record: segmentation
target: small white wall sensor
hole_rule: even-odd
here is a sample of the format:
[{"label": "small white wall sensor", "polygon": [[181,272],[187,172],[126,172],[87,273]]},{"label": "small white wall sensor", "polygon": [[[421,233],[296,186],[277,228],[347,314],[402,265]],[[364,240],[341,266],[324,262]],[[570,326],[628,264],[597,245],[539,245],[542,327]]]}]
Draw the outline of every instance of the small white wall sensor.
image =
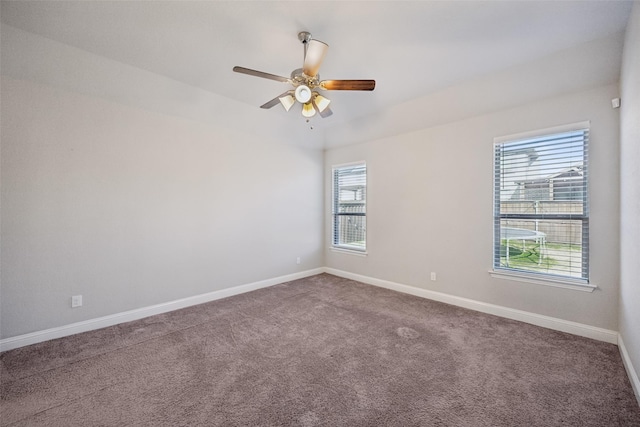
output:
[{"label": "small white wall sensor", "polygon": [[620,107],[621,104],[620,99],[621,98],[615,98],[611,100],[612,108],[616,109]]}]

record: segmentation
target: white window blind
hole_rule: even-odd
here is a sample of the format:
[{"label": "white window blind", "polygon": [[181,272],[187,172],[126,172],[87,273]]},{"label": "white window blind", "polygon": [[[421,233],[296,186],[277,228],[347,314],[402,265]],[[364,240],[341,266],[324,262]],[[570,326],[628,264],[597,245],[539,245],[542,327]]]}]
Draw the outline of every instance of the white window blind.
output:
[{"label": "white window blind", "polygon": [[337,166],[333,168],[333,237],[332,241],[334,247],[359,251],[366,251],[366,164],[359,163],[345,166]]},{"label": "white window blind", "polygon": [[588,284],[589,276],[589,202],[588,179],[588,151],[589,129],[583,128],[515,140],[499,142],[494,145],[494,269],[536,274],[556,279],[569,279]]}]

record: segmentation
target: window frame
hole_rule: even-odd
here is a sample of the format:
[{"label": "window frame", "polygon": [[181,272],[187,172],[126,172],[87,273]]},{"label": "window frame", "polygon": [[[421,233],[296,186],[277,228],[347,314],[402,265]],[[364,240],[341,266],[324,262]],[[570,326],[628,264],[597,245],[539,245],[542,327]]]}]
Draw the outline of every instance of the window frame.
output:
[{"label": "window frame", "polygon": [[[492,256],[493,266],[489,273],[494,277],[591,292],[597,288],[590,281],[590,264],[589,260],[590,248],[589,236],[591,232],[589,227],[590,217],[589,153],[590,135],[590,121],[584,121],[576,123],[494,138],[493,151],[493,248]],[[501,212],[500,206],[501,198],[501,167],[496,164],[502,157],[498,155],[498,148],[510,143],[518,143],[528,139],[549,137],[564,133],[583,130],[587,132],[583,149],[583,169],[582,214],[513,214]],[[500,260],[500,248],[502,240],[500,222],[504,219],[540,220],[581,220],[582,239],[581,252],[583,267],[580,277],[520,269],[501,265]]]},{"label": "window frame", "polygon": [[[368,186],[368,167],[366,161],[357,161],[346,163],[332,165],[331,172],[331,208],[332,212],[331,245],[330,247],[332,251],[341,252],[357,255],[367,255],[367,230],[365,225],[364,234],[364,246],[359,246],[339,243],[340,239],[340,235],[339,224],[337,220],[339,216],[361,216],[365,218],[366,225],[367,210]],[[364,167],[365,173],[365,182],[364,213],[343,213],[337,212],[339,194],[337,191],[339,183],[336,180],[336,171],[346,169],[356,167]]]}]

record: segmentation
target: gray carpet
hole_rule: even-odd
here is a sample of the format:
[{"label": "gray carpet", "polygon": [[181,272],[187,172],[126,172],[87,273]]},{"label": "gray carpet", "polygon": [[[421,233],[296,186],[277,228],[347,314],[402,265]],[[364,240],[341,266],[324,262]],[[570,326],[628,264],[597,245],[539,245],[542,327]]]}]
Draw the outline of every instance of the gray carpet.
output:
[{"label": "gray carpet", "polygon": [[6,426],[287,426],[640,426],[640,412],[616,346],[378,288],[325,274],[137,321],[1,353],[1,425]]}]

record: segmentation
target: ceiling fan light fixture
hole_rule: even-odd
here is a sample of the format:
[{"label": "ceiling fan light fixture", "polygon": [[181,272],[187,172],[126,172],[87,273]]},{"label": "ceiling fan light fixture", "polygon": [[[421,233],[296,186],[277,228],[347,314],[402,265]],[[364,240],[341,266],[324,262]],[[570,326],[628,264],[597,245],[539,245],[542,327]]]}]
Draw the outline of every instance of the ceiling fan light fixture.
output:
[{"label": "ceiling fan light fixture", "polygon": [[279,98],[280,103],[281,103],[287,112],[289,111],[291,107],[295,104],[295,100],[293,96],[290,94],[287,95]]},{"label": "ceiling fan light fixture", "polygon": [[311,99],[312,95],[312,91],[311,90],[308,86],[304,85],[299,85],[295,90],[295,99],[299,102],[303,104],[304,104],[308,103]]},{"label": "ceiling fan light fixture", "polygon": [[309,118],[313,117],[316,113],[316,111],[311,102],[310,102],[303,104],[302,115],[307,118]]},{"label": "ceiling fan light fixture", "polygon": [[329,47],[326,43],[313,39],[310,33],[306,31],[298,32],[298,38],[304,48],[304,56],[303,67],[294,70],[290,73],[290,77],[285,77],[243,67],[237,66],[232,67],[234,72],[290,84],[289,89],[259,107],[263,109],[270,109],[280,103],[287,112],[298,102],[302,105],[302,115],[307,119],[318,114],[324,119],[334,114],[329,106],[330,100],[319,94],[318,90],[363,91],[371,91],[375,89],[375,80],[321,80],[318,72]]},{"label": "ceiling fan light fixture", "polygon": [[331,101],[321,95],[316,93],[314,100],[314,102],[319,112],[323,112],[329,105]]}]

